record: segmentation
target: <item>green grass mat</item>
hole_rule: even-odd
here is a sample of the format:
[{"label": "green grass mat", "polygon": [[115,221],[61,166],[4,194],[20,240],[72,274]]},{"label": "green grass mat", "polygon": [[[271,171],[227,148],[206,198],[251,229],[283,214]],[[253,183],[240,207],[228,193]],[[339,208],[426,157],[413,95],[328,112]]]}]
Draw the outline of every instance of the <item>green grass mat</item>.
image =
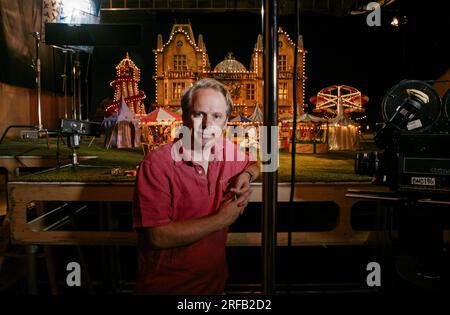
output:
[{"label": "green grass mat", "polygon": [[[82,161],[79,163],[108,167],[106,168],[64,168],[36,175],[32,174],[23,175],[16,179],[22,181],[38,181],[73,182],[78,181],[83,182],[126,181],[134,181],[134,177],[124,176],[111,176],[111,168],[120,167],[124,169],[134,169],[144,157],[142,148],[128,149],[104,149],[102,138],[97,139],[89,146],[90,138],[84,138],[77,152],[79,156],[95,156],[99,158]],[[354,175],[354,159],[356,151],[331,151],[330,153],[313,155],[309,154],[296,154],[296,182],[344,182],[353,181],[362,182],[371,181],[369,176]],[[0,156],[18,156],[23,155],[56,156],[57,148],[56,139],[52,138],[50,142],[50,149],[48,149],[46,141],[42,139],[31,141],[20,140],[12,141],[4,141],[0,146]],[[291,157],[289,152],[280,152],[279,159],[278,182],[289,182],[291,174]],[[71,151],[66,144],[60,142],[60,157],[67,159]],[[369,151],[375,148],[365,147]]]}]

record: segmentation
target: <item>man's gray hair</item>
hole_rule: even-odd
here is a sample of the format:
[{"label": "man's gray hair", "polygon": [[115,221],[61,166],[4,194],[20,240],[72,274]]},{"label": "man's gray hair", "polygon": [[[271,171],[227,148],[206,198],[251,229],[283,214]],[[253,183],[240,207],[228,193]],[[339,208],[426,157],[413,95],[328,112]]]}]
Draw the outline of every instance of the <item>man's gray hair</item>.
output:
[{"label": "man's gray hair", "polygon": [[181,103],[183,120],[187,120],[189,113],[189,109],[191,105],[192,99],[194,92],[200,89],[210,88],[222,94],[225,98],[227,106],[227,118],[229,118],[231,114],[233,105],[231,95],[228,90],[223,84],[218,81],[214,79],[209,78],[205,78],[198,81],[193,85],[188,88],[183,94],[181,99]]}]

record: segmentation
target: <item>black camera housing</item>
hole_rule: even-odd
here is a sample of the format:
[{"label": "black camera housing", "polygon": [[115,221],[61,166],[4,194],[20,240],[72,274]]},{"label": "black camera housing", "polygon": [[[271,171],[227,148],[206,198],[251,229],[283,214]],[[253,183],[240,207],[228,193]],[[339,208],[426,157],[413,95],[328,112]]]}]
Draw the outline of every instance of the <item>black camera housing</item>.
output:
[{"label": "black camera housing", "polygon": [[[442,195],[450,193],[450,157],[447,152],[450,145],[450,119],[448,112],[450,101],[450,95],[448,91],[442,101],[442,106],[439,98],[430,85],[420,81],[402,81],[388,92],[383,102],[383,112],[386,123],[376,134],[375,139],[376,145],[385,151],[381,152],[358,153],[355,162],[355,173],[373,176],[373,184],[388,185],[391,190],[401,193],[423,195]],[[405,91],[412,88],[416,89],[429,96],[427,104],[416,98],[407,98]],[[410,126],[415,124],[419,120],[419,127],[410,130]]]},{"label": "black camera housing", "polygon": [[61,135],[66,136],[76,135],[93,136],[97,137],[101,135],[101,124],[97,122],[93,122],[81,120],[73,120],[61,119],[60,124],[60,131]]}]

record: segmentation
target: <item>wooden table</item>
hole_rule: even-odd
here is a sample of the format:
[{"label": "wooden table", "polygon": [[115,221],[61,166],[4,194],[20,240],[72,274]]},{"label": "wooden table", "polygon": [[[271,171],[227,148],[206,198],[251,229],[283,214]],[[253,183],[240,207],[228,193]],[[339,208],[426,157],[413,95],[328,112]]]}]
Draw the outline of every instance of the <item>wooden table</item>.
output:
[{"label": "wooden table", "polygon": [[[29,182],[13,181],[8,183],[9,213],[12,241],[17,244],[27,245],[28,253],[29,266],[35,266],[37,245],[42,245],[50,252],[47,245],[117,245],[136,246],[137,236],[134,231],[84,231],[44,230],[34,223],[27,222],[27,207],[32,202],[53,201],[118,202],[132,202],[134,186],[132,182],[115,183],[111,182],[92,183],[70,182]],[[339,216],[335,228],[330,231],[304,232],[292,232],[292,246],[366,245],[375,244],[380,241],[383,231],[356,231],[351,226],[351,210],[353,205],[360,200],[344,197],[348,189],[370,190],[374,187],[369,183],[297,183],[294,200],[302,202],[327,201],[334,201],[339,209]],[[226,246],[255,247],[261,246],[262,232],[229,232]],[[37,291],[37,280],[36,269],[29,268],[28,277],[29,293],[34,295]],[[279,184],[278,191],[278,201],[288,201],[290,185],[286,184]],[[251,197],[251,202],[262,202],[262,184],[252,183],[254,191]],[[288,232],[278,232],[277,241],[279,246],[288,246]],[[49,271],[52,292],[56,295],[58,291],[54,274]],[[445,240],[449,241],[450,231],[444,231]],[[47,259],[48,267],[51,271],[52,259]]]},{"label": "wooden table", "polygon": [[[58,161],[56,157],[51,155],[47,156],[36,156],[21,155],[17,156],[0,156],[0,168],[6,168],[8,175],[8,179],[11,180],[17,176],[18,170],[20,168],[46,168],[53,167],[57,166]],[[86,160],[96,158],[96,156],[80,156],[77,158],[81,161],[82,160]],[[70,159],[64,156],[60,160],[61,164],[70,163]]]},{"label": "wooden table", "polygon": [[[54,167],[58,165],[58,159],[53,155],[44,156],[22,155],[18,155],[16,156],[0,156],[0,169],[3,168],[6,170],[6,178],[1,178],[0,187],[0,192],[3,192],[7,182],[12,180],[18,176],[20,168],[47,168]],[[5,193],[0,194],[0,215],[5,215],[7,211],[7,194]],[[60,162],[61,164],[65,164],[70,163],[70,159],[66,157],[61,157]],[[79,161],[92,159],[96,158],[96,156],[80,156]]]},{"label": "wooden table", "polygon": [[[39,225],[27,223],[27,207],[32,202],[47,201],[132,202],[134,185],[132,182],[114,183],[109,182],[99,183],[59,182],[28,182],[12,181],[8,183],[9,213],[11,224],[12,242],[19,244],[110,245],[136,245],[136,234],[132,231],[123,232],[115,231],[86,231],[40,230]],[[307,245],[359,245],[369,242],[371,231],[356,231],[352,229],[350,223],[351,207],[358,200],[345,198],[345,194],[348,188],[361,189],[367,189],[372,186],[368,183],[296,183],[295,201],[333,201],[339,206],[339,217],[337,225],[333,230],[324,232],[293,232],[292,237],[294,246]],[[261,232],[256,232],[242,233],[229,233],[227,246],[261,246]],[[289,201],[289,184],[279,184],[278,201]],[[254,191],[251,197],[251,202],[262,202],[262,185],[254,182],[253,187]],[[287,245],[287,233],[278,232],[278,245],[283,246]]]}]

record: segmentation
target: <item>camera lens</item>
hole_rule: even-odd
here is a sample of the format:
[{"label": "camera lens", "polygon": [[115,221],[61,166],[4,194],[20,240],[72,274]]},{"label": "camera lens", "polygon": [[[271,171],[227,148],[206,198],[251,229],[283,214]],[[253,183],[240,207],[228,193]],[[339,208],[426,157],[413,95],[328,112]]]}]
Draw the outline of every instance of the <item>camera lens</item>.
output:
[{"label": "camera lens", "polygon": [[370,172],[371,172],[370,167],[370,157],[371,153],[364,152],[362,153],[358,153],[356,154],[355,165],[354,170],[355,168],[355,174],[366,175],[371,175]]},{"label": "camera lens", "polygon": [[440,118],[441,110],[441,101],[438,94],[431,86],[424,82],[415,80],[404,80],[389,90],[383,99],[382,104],[382,113],[384,120],[392,129],[406,131],[414,133],[421,133],[434,127]]},{"label": "camera lens", "polygon": [[376,152],[360,152],[362,153],[357,153],[356,156],[354,163],[354,168],[355,174],[372,176],[378,171],[379,165],[380,153]]}]

